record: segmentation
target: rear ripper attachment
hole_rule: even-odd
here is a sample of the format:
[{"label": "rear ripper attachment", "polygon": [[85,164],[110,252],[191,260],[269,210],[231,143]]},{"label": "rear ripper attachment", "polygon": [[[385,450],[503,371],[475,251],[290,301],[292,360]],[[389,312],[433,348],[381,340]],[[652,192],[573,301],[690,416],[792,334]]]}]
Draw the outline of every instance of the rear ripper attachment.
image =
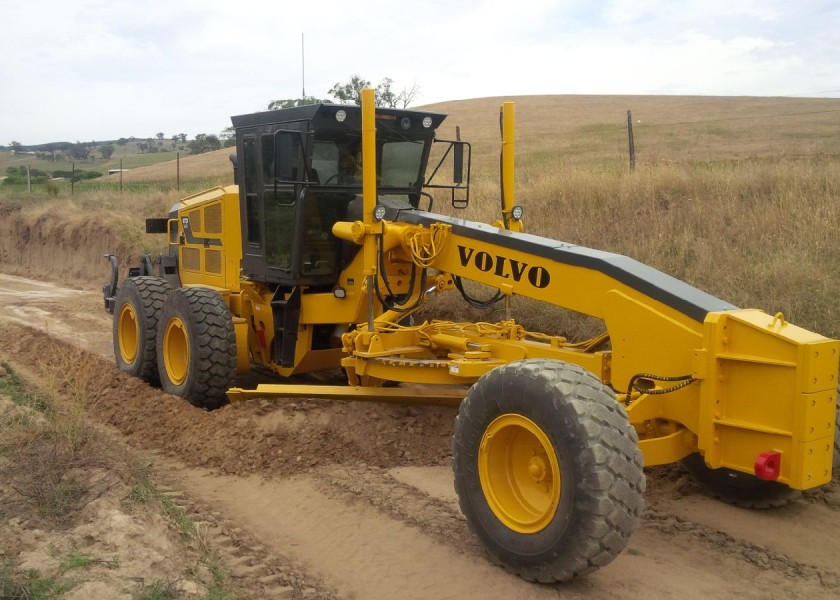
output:
[{"label": "rear ripper attachment", "polygon": [[[361,106],[315,105],[233,117],[237,146],[236,185],[212,188],[179,201],[165,218],[150,221],[149,229],[167,234],[167,247],[156,276],[147,257],[120,285],[113,255],[111,281],[104,286],[105,308],[114,315],[114,352],[119,368],[205,408],[255,397],[320,397],[458,406],[452,449],[455,486],[467,522],[494,562],[530,581],[567,581],[607,565],[626,547],[643,510],[644,466],[682,461],[690,473],[722,499],[746,506],[776,506],[829,481],[838,453],[836,388],[839,343],[757,310],[741,309],[630,258],[524,233],[524,209],[514,201],[514,105],[502,105],[501,218],[492,225],[437,214],[433,205],[442,196],[457,209],[469,204],[470,145],[435,137],[445,115],[423,111],[374,108],[372,90],[364,90]],[[515,321],[510,300],[515,294],[596,317],[605,325],[601,335],[579,343],[523,328]],[[477,308],[504,302],[505,319],[497,323],[416,322],[417,309],[435,294],[454,291]],[[285,378],[304,373],[343,369],[346,386],[260,384],[254,389],[233,388],[235,377],[254,368]],[[472,297],[470,280],[497,290],[487,298]]]}]

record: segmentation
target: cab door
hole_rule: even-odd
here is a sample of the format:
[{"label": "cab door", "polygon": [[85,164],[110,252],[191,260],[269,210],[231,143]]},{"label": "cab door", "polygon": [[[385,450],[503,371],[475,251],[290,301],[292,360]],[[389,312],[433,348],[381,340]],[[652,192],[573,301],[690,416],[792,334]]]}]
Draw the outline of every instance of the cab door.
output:
[{"label": "cab door", "polygon": [[244,192],[239,192],[243,202],[243,272],[254,280],[292,285],[297,280],[295,235],[300,198],[305,184],[306,122],[297,122],[259,128],[244,134],[242,139],[243,181]]}]

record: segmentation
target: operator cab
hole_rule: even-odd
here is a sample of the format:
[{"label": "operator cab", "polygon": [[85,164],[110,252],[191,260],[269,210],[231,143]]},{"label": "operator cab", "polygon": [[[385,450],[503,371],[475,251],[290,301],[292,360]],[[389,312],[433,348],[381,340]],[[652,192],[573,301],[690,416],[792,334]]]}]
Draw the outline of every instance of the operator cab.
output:
[{"label": "operator cab", "polygon": [[[359,106],[316,104],[299,107],[232,117],[237,143],[236,179],[239,184],[243,247],[242,272],[253,280],[279,284],[283,287],[304,285],[325,291],[334,285],[341,270],[348,260],[347,250],[332,233],[334,222],[361,220],[362,171],[361,166],[361,110]],[[423,188],[429,186],[425,174],[436,130],[446,116],[438,113],[380,108],[376,110],[377,196],[407,199],[416,208],[422,196],[431,197]],[[463,156],[463,142],[447,142],[458,147],[457,155]]]}]

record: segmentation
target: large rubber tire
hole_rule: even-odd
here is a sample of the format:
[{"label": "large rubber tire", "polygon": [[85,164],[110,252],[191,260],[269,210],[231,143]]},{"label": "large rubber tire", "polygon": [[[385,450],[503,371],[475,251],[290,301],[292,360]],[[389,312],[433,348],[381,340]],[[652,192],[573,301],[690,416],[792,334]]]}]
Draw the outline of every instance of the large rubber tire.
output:
[{"label": "large rubber tire", "polygon": [[567,581],[608,564],[623,550],[636,527],[642,509],[645,484],[643,461],[636,433],[614,393],[587,370],[561,361],[530,359],[504,365],[484,375],[472,387],[458,412],[453,439],[453,463],[456,490],[470,529],[480,538],[492,560],[526,580],[544,582]]},{"label": "large rubber tire", "polygon": [[170,290],[169,284],[163,278],[148,276],[142,276],[128,279],[119,287],[115,300],[113,327],[113,341],[115,360],[120,370],[154,385],[159,385],[156,348],[158,319],[165,299]]},{"label": "large rubber tire", "polygon": [[785,506],[801,497],[801,493],[779,482],[761,480],[753,475],[726,468],[713,469],[706,465],[704,458],[698,453],[694,453],[681,460],[682,465],[697,483],[717,499],[740,507],[761,509]]},{"label": "large rubber tire", "polygon": [[230,310],[220,294],[207,288],[192,287],[173,290],[164,302],[158,327],[157,344],[158,365],[162,387],[167,392],[184,398],[194,405],[211,410],[224,405],[227,401],[226,393],[234,380],[236,364],[236,339]]}]

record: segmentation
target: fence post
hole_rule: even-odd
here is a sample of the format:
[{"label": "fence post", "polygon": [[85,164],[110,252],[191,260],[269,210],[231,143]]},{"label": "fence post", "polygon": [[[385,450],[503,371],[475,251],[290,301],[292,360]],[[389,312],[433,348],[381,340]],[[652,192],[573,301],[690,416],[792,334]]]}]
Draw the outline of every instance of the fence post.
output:
[{"label": "fence post", "polygon": [[632,113],[630,109],[627,112],[628,140],[629,146],[629,159],[630,169],[633,170],[635,169],[635,154],[634,139],[632,123]]}]

